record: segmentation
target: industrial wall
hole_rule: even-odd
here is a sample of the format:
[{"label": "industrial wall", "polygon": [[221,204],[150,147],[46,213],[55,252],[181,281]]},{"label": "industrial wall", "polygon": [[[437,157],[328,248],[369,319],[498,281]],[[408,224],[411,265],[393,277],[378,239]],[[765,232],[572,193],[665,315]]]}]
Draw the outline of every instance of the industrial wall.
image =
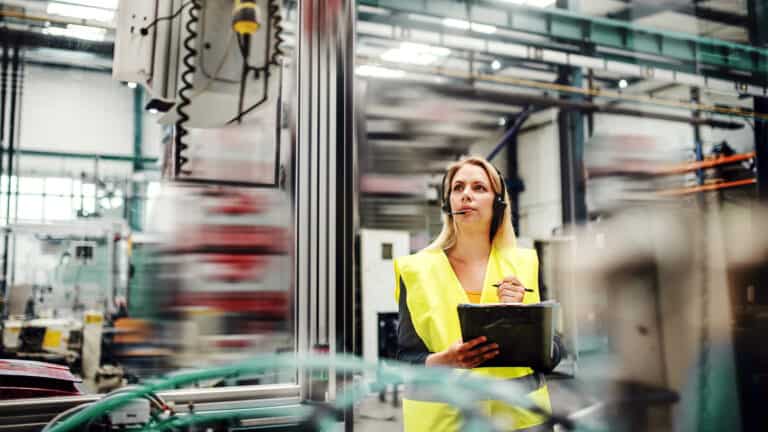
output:
[{"label": "industrial wall", "polygon": [[[25,150],[132,156],[134,151],[134,91],[123,84],[113,80],[110,73],[64,68],[26,65],[21,108],[20,146]],[[22,156],[19,166],[21,172],[78,176],[83,171],[92,175],[94,168],[94,160],[56,157]],[[160,153],[160,140],[162,129],[151,114],[143,114],[142,153],[144,157],[158,157]],[[99,161],[99,176],[128,176],[132,171],[132,164],[123,162]]]},{"label": "industrial wall", "polygon": [[[551,238],[552,231],[561,225],[561,189],[559,141],[556,110],[548,110],[537,114],[528,119],[518,140],[518,149],[520,174],[525,182],[526,190],[520,195],[520,236],[533,238]],[[694,155],[694,127],[687,123],[605,114],[596,114],[594,118],[594,137],[636,136],[655,141],[666,157],[676,160],[692,159]],[[709,154],[713,145],[725,140],[738,152],[754,151],[753,130],[746,123],[744,128],[737,130],[726,130],[701,127],[704,155]],[[654,111],[684,116],[690,113],[679,110],[656,110]],[[590,142],[588,137],[584,148],[589,152]],[[526,132],[525,127],[540,125]],[[654,157],[663,156],[660,151]]]}]

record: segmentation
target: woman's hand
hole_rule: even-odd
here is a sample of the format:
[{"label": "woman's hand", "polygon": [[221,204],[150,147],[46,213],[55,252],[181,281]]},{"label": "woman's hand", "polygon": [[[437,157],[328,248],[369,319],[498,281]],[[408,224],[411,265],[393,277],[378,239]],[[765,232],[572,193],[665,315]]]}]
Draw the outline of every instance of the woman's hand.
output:
[{"label": "woman's hand", "polygon": [[462,368],[469,369],[474,368],[487,360],[491,359],[499,354],[498,344],[484,344],[487,340],[485,336],[481,336],[465,343],[458,341],[444,351],[431,354],[426,358],[426,366],[445,366],[455,368]]},{"label": "woman's hand", "polygon": [[497,293],[500,303],[522,303],[525,295],[526,289],[520,281],[515,276],[506,276],[497,286]]}]

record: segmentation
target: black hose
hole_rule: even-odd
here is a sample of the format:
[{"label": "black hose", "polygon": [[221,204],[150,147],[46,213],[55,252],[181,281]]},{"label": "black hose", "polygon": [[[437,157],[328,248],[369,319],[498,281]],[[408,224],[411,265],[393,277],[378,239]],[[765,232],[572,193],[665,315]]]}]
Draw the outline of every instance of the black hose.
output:
[{"label": "black hose", "polygon": [[189,115],[185,112],[185,108],[191,104],[191,99],[189,93],[194,90],[193,80],[196,69],[195,63],[198,51],[195,45],[198,34],[196,29],[196,25],[199,20],[198,12],[202,8],[198,0],[191,0],[192,5],[189,11],[189,18],[186,24],[187,35],[183,42],[183,46],[186,51],[182,61],[184,69],[181,75],[181,79],[182,85],[178,92],[178,97],[180,101],[176,106],[176,110],[178,118],[175,124],[175,141],[174,174],[177,178],[180,175],[187,175],[191,173],[183,169],[184,165],[188,162],[188,158],[184,156],[184,152],[188,147],[183,138],[188,135],[188,131],[184,125],[190,119]]}]

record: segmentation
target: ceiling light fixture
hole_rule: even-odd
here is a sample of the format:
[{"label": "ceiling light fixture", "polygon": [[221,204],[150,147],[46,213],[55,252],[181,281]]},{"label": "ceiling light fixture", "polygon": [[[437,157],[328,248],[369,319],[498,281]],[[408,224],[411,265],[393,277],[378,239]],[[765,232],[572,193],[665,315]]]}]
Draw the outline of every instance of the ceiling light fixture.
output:
[{"label": "ceiling light fixture", "polygon": [[107,9],[68,3],[52,2],[48,4],[47,10],[47,14],[52,15],[56,15],[76,18],[84,20],[91,20],[105,22],[110,22],[113,20],[115,12],[114,10]]},{"label": "ceiling light fixture", "polygon": [[43,33],[55,36],[59,36],[75,38],[92,41],[101,42],[105,40],[107,30],[103,28],[84,26],[80,25],[68,24],[67,27],[57,27],[51,26],[43,29]]},{"label": "ceiling light fixture", "polygon": [[392,62],[406,63],[424,66],[434,63],[441,58],[446,57],[451,53],[450,49],[442,47],[438,47],[422,44],[407,42],[402,42],[399,47],[388,50],[381,55],[382,60]]},{"label": "ceiling light fixture", "polygon": [[553,6],[556,2],[556,0],[527,0],[525,5],[536,7],[544,8]]},{"label": "ceiling light fixture", "polygon": [[472,24],[468,21],[450,18],[443,19],[443,23],[446,27],[450,27],[459,29],[464,30],[469,30]]},{"label": "ceiling light fixture", "polygon": [[483,24],[473,23],[471,23],[471,30],[474,32],[487,34],[491,34],[496,33],[497,29],[495,26]]},{"label": "ceiling light fixture", "polygon": [[405,71],[401,70],[393,69],[372,65],[361,65],[356,68],[356,74],[362,76],[377,78],[403,78],[405,75]]}]

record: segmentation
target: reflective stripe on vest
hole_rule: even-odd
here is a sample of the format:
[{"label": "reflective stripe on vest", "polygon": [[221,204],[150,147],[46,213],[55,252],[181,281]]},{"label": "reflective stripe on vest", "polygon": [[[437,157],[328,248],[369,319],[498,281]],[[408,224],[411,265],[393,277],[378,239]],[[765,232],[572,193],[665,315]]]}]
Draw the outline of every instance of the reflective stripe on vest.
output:
[{"label": "reflective stripe on vest", "polygon": [[[399,303],[399,281],[403,282],[407,290],[406,301],[414,328],[430,352],[443,351],[462,338],[457,311],[457,305],[470,302],[443,250],[432,249],[395,260],[396,299]],[[516,248],[503,250],[492,248],[487,265],[480,303],[494,303],[499,301],[496,288],[491,285],[508,276],[516,276],[526,288],[535,290],[525,294],[524,303],[535,303],[540,301],[538,285],[538,260],[534,250]],[[416,431],[459,431],[462,419],[457,410],[446,404],[427,399],[405,397],[403,402],[405,431],[409,432]],[[480,403],[487,414],[508,420],[517,430],[541,424],[545,419],[529,411],[507,405],[497,401],[485,401]],[[536,379],[532,369],[524,367],[473,368],[472,373],[503,379]],[[544,410],[551,411],[546,384],[528,394]]]}]

